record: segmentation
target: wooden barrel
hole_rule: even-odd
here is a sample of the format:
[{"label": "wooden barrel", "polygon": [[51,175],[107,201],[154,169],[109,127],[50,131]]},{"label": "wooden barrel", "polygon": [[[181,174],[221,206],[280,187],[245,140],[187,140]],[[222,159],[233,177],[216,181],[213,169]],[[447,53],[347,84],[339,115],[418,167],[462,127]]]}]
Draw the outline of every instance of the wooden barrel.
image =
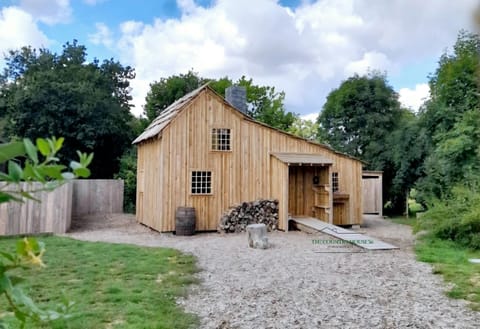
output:
[{"label": "wooden barrel", "polygon": [[195,221],[196,217],[195,212],[195,208],[191,207],[178,207],[176,211],[176,225],[175,229],[176,235],[187,236],[195,234]]}]

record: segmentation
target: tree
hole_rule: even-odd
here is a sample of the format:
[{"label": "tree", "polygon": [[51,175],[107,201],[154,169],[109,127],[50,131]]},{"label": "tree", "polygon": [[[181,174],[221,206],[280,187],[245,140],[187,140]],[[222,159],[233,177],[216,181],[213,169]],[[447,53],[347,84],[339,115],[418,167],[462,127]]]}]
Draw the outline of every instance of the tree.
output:
[{"label": "tree", "polygon": [[420,113],[423,126],[427,129],[433,139],[437,133],[442,134],[452,129],[455,123],[460,120],[463,113],[474,108],[479,108],[480,102],[478,87],[480,82],[478,73],[480,69],[479,55],[480,53],[480,36],[462,30],[459,34],[452,53],[445,52],[439,59],[438,66],[434,74],[430,76],[429,82],[430,88],[430,99],[422,109]]},{"label": "tree", "polygon": [[27,137],[33,139],[47,135],[58,135],[65,136],[67,142],[59,155],[61,159],[68,161],[74,158],[76,150],[88,152],[94,151],[97,155],[91,166],[94,178],[111,178],[118,169],[119,159],[134,137],[130,124],[132,119],[129,102],[131,98],[130,94],[129,81],[134,78],[133,68],[123,66],[112,59],[101,62],[95,59],[91,64],[86,61],[86,48],[74,41],[64,45],[62,53],[58,55],[46,49],[36,50],[26,46],[20,50],[10,52],[6,59],[6,68],[1,79],[3,83],[0,87],[0,113],[4,112],[8,121],[7,128],[9,136]]},{"label": "tree", "polygon": [[393,164],[393,174],[391,184],[387,187],[394,212],[401,212],[405,207],[406,197],[415,185],[418,179],[424,175],[424,161],[426,157],[428,148],[425,129],[420,127],[418,118],[414,113],[404,109],[400,118],[396,129],[389,135],[385,144],[389,154],[388,156]]},{"label": "tree", "polygon": [[367,168],[371,170],[383,170],[384,201],[392,201],[391,184],[395,176],[395,165],[389,148],[386,144],[390,135],[397,127],[402,114],[397,94],[387,82],[386,76],[377,72],[371,72],[367,75],[362,76],[356,75],[346,80],[336,89],[327,96],[327,100],[318,119],[320,139],[338,150],[359,158],[367,162]]},{"label": "tree", "polygon": [[480,175],[480,112],[477,108],[464,113],[460,121],[456,122],[453,128],[447,132],[443,133],[437,135],[438,142],[430,154],[425,161],[425,175],[418,183],[424,199],[432,197],[442,198],[449,196],[452,186],[462,183],[464,185],[468,185],[472,182],[477,182]]},{"label": "tree", "polygon": [[204,79],[199,77],[197,73],[191,70],[186,74],[174,75],[167,78],[160,78],[160,80],[150,84],[150,90],[146,97],[146,102],[144,112],[149,121],[153,121],[162,111],[176,100],[182,97],[188,93],[200,87],[204,83]]},{"label": "tree", "polygon": [[247,94],[248,114],[255,119],[277,129],[287,131],[296,119],[297,115],[291,112],[287,112],[284,106],[285,93],[283,91],[277,92],[273,86],[261,86],[253,84],[253,80],[242,76],[236,83],[237,85],[246,87]]},{"label": "tree", "polygon": [[300,137],[311,140],[318,140],[318,123],[311,120],[306,120],[299,117],[298,116],[288,129],[288,132]]},{"label": "tree", "polygon": [[234,84],[246,87],[247,93],[248,114],[255,119],[278,129],[287,130],[293,123],[296,117],[294,113],[286,111],[284,105],[285,93],[276,91],[274,87],[255,85],[252,79],[247,79],[244,75],[234,83],[229,77],[224,77],[217,80],[202,78],[196,72],[190,71],[186,74],[174,75],[167,78],[162,78],[158,81],[151,84],[146,99],[146,103],[144,112],[150,122],[161,113],[165,108],[178,99],[208,82],[212,88],[224,98],[226,88]]},{"label": "tree", "polygon": [[363,76],[355,75],[342,83],[339,88],[334,90],[327,96],[327,100],[318,119],[319,127],[319,136],[336,149],[357,157],[369,162],[370,169],[381,170],[380,156],[384,149],[384,140],[395,127],[401,114],[398,96],[393,89],[387,82],[386,76],[376,72]]},{"label": "tree", "polygon": [[480,35],[461,31],[453,48],[453,53],[445,52],[440,58],[436,71],[430,78],[431,97],[420,113],[419,124],[425,132],[426,145],[428,154],[424,163],[425,173],[418,183],[419,195],[424,200],[434,197],[442,198],[450,194],[451,187],[458,183],[468,184],[471,178],[479,173],[480,154],[477,147],[480,140],[477,132],[480,127],[478,123],[480,110],[479,74],[480,70]]}]

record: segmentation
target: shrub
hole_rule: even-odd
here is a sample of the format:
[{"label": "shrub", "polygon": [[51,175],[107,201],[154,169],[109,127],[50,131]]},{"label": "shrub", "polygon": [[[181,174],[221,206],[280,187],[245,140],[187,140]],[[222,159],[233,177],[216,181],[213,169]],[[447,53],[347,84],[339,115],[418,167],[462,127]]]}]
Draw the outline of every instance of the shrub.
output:
[{"label": "shrub", "polygon": [[124,179],[124,211],[127,213],[135,213],[136,195],[136,190],[137,160],[136,151],[133,147],[121,157],[120,162],[120,166],[119,173],[115,175],[115,179]]},{"label": "shrub", "polygon": [[438,199],[433,200],[428,209],[418,222],[417,229],[425,229],[431,232],[435,236],[441,239],[453,241],[463,246],[474,249],[480,250],[480,191],[476,185],[459,185],[454,187],[449,195],[442,200]]}]

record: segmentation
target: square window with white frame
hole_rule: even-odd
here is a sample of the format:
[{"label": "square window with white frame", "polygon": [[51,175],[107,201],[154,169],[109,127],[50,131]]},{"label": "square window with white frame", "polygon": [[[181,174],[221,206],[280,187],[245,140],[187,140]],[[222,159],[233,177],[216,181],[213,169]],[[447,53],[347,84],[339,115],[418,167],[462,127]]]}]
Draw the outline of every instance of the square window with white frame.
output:
[{"label": "square window with white frame", "polygon": [[192,171],[191,180],[191,194],[199,195],[206,194],[211,194],[212,192],[212,175],[211,171]]}]

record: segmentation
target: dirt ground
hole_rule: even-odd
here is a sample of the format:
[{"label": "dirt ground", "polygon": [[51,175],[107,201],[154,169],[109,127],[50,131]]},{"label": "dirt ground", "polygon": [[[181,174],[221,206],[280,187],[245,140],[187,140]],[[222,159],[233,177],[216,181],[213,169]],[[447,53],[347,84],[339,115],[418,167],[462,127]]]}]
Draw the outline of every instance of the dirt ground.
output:
[{"label": "dirt ground", "polygon": [[203,233],[188,237],[178,237],[172,234],[161,234],[136,223],[133,215],[115,214],[100,216],[91,216],[74,221],[70,237],[83,240],[134,244],[148,246],[172,247],[195,255],[202,271],[198,274],[202,284],[194,287],[187,298],[177,301],[189,312],[198,314],[201,320],[201,328],[456,328],[467,329],[480,328],[480,314],[470,310],[465,301],[449,299],[443,294],[447,287],[440,276],[433,275],[430,265],[416,261],[413,252],[414,238],[409,227],[392,223],[382,219],[373,217],[367,218],[359,231],[400,247],[398,250],[358,252],[355,248],[333,252],[318,249],[313,241],[317,239],[329,239],[326,235],[300,232],[269,232],[270,249],[260,250],[248,248],[246,233],[227,235],[212,233]]}]

